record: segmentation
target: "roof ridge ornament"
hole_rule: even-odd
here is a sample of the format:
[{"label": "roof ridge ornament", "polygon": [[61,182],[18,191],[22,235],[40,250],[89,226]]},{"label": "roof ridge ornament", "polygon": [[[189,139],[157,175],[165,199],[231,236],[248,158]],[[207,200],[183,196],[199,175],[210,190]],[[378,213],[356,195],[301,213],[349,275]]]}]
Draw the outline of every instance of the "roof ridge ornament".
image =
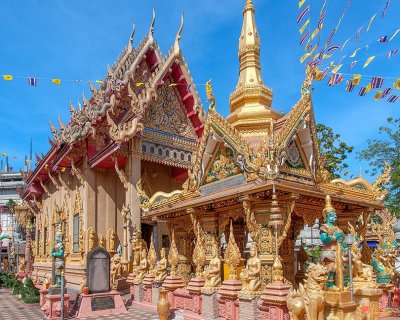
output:
[{"label": "roof ridge ornament", "polygon": [[179,42],[181,38],[181,34],[184,26],[184,12],[182,12],[181,17],[181,23],[176,36],[174,44],[174,54],[175,58],[178,58],[180,55],[181,51],[179,46]]},{"label": "roof ridge ornament", "polygon": [[132,51],[133,45],[134,36],[136,28],[136,26],[135,22],[133,22],[133,26],[131,34],[129,39],[128,46],[128,52],[130,53]]},{"label": "roof ridge ornament", "polygon": [[155,10],[153,7],[152,14],[152,19],[149,31],[149,37],[151,37],[152,39],[154,32],[154,27],[156,19],[156,15]]}]

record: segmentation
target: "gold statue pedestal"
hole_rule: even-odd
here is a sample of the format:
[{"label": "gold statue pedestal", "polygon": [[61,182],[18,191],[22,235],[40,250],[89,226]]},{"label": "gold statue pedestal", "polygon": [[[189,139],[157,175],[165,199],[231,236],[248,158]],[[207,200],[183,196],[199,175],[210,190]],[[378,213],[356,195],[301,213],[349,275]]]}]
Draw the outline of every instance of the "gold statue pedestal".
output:
[{"label": "gold statue pedestal", "polygon": [[325,306],[325,318],[334,317],[338,319],[343,320],[349,315],[352,314],[354,315],[358,306],[357,302],[351,301],[351,296],[349,291],[335,292],[325,291],[325,297],[326,301]]},{"label": "gold statue pedestal", "polygon": [[190,293],[195,294],[201,294],[202,288],[204,287],[205,283],[205,279],[202,277],[195,277],[190,280],[188,284],[187,289]]},{"label": "gold statue pedestal", "polygon": [[241,281],[237,280],[224,280],[218,292],[222,297],[228,298],[232,298],[237,299],[238,295],[242,288],[242,284]]},{"label": "gold statue pedestal", "polygon": [[183,280],[180,276],[174,276],[170,275],[166,277],[163,283],[163,287],[168,291],[174,291],[175,289],[182,288],[185,286]]},{"label": "gold statue pedestal", "polygon": [[361,313],[365,315],[366,320],[379,320],[380,317],[379,312],[379,300],[383,293],[383,290],[376,288],[356,288],[354,293],[356,303],[358,303],[360,307]]},{"label": "gold statue pedestal", "polygon": [[379,309],[380,315],[381,317],[388,316],[392,316],[392,311],[388,310],[387,309],[389,305],[389,301],[390,293],[393,294],[393,291],[394,285],[390,283],[386,283],[388,284],[378,284],[378,288],[382,290],[383,290],[383,292],[379,300]]}]

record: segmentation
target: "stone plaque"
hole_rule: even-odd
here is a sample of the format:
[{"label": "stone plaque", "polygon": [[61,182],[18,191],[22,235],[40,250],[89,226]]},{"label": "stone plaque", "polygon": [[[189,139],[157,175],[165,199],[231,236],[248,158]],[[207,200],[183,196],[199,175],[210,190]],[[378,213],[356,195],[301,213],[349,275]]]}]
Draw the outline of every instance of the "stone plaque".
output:
[{"label": "stone plaque", "polygon": [[106,310],[115,309],[115,304],[114,297],[112,296],[108,296],[104,297],[101,297],[91,298],[91,305],[92,311]]},{"label": "stone plaque", "polygon": [[88,253],[87,260],[87,283],[90,293],[102,293],[110,291],[110,256],[108,252],[103,248],[97,247]]}]

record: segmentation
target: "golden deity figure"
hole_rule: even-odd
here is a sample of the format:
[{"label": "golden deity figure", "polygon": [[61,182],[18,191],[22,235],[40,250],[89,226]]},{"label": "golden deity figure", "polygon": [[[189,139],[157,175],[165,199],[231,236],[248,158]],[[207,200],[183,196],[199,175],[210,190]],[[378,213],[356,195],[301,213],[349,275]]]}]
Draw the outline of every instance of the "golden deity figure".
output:
[{"label": "golden deity figure", "polygon": [[215,291],[220,287],[221,283],[221,260],[219,256],[218,247],[215,243],[212,252],[212,258],[209,264],[209,265],[204,272],[203,275],[205,279],[205,285],[202,290],[209,291]]},{"label": "golden deity figure", "polygon": [[167,264],[166,253],[165,248],[162,248],[160,252],[160,260],[158,261],[154,272],[155,276],[155,281],[162,282],[163,282],[167,275]]},{"label": "golden deity figure", "polygon": [[117,280],[122,277],[122,268],[121,259],[119,255],[117,254],[113,256],[112,260],[111,258],[110,277],[110,282],[112,287],[115,288],[117,284]]},{"label": "golden deity figure", "polygon": [[89,228],[88,233],[88,250],[90,251],[94,248],[96,243],[95,244],[96,240],[96,234],[93,228]]},{"label": "golden deity figure", "polygon": [[149,265],[147,257],[146,249],[143,249],[141,254],[141,258],[140,262],[136,275],[134,282],[135,284],[139,284],[142,283],[143,280],[149,269]]},{"label": "golden deity figure", "polygon": [[326,289],[333,291],[343,291],[344,287],[343,282],[342,255],[341,257],[342,249],[342,245],[344,238],[344,232],[336,225],[337,217],[336,212],[331,203],[331,198],[328,194],[326,197],[326,205],[323,211],[324,223],[320,228],[320,238],[323,244],[321,259],[322,264],[328,269],[328,278],[326,284]]},{"label": "golden deity figure", "polygon": [[250,249],[250,257],[247,261],[246,269],[245,267],[240,274],[240,278],[242,282],[242,294],[257,295],[261,288],[261,271],[262,273],[261,261],[258,256],[258,252],[256,244],[253,243]]},{"label": "golden deity figure", "polygon": [[104,248],[105,250],[106,246],[106,239],[104,235],[99,235],[99,247]]},{"label": "golden deity figure", "polygon": [[24,258],[22,257],[19,258],[18,269],[20,270],[17,270],[21,273],[23,273],[25,270],[26,263]]}]

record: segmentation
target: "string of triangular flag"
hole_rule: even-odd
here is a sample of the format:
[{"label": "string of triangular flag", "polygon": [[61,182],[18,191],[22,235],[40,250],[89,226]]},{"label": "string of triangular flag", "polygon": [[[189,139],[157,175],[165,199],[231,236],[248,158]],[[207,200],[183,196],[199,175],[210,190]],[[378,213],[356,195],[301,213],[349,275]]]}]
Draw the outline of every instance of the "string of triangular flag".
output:
[{"label": "string of triangular flag", "polygon": [[[400,78],[388,77],[375,76],[369,75],[355,74],[341,73],[333,73],[326,69],[323,71],[318,70],[316,67],[313,71],[315,76],[315,80],[321,81],[327,78],[328,74],[331,74],[328,81],[328,86],[335,86],[339,85],[344,82],[346,82],[346,86],[345,90],[352,93],[356,86],[360,87],[358,94],[360,96],[365,96],[373,89],[377,89],[374,95],[374,100],[377,101],[387,98],[387,102],[395,103],[400,97],[400,93],[396,94],[393,89],[400,90]],[[393,84],[386,87],[386,89],[383,85],[385,80],[394,80]]]},{"label": "string of triangular flag", "polygon": [[[26,80],[28,85],[35,87],[38,87],[39,80],[42,81],[50,82],[55,85],[60,86],[63,82],[72,83],[77,83],[92,82],[101,84],[105,81],[101,80],[84,80],[80,79],[72,80],[71,79],[55,78],[35,77],[29,76],[21,76],[17,75],[17,76],[10,74],[2,74],[3,81],[13,81],[17,79],[22,79]],[[189,89],[195,84],[193,83],[171,83],[167,85],[170,87],[185,86]],[[136,87],[142,87],[146,82],[133,82]],[[205,84],[196,84],[199,85],[206,85]]]}]

